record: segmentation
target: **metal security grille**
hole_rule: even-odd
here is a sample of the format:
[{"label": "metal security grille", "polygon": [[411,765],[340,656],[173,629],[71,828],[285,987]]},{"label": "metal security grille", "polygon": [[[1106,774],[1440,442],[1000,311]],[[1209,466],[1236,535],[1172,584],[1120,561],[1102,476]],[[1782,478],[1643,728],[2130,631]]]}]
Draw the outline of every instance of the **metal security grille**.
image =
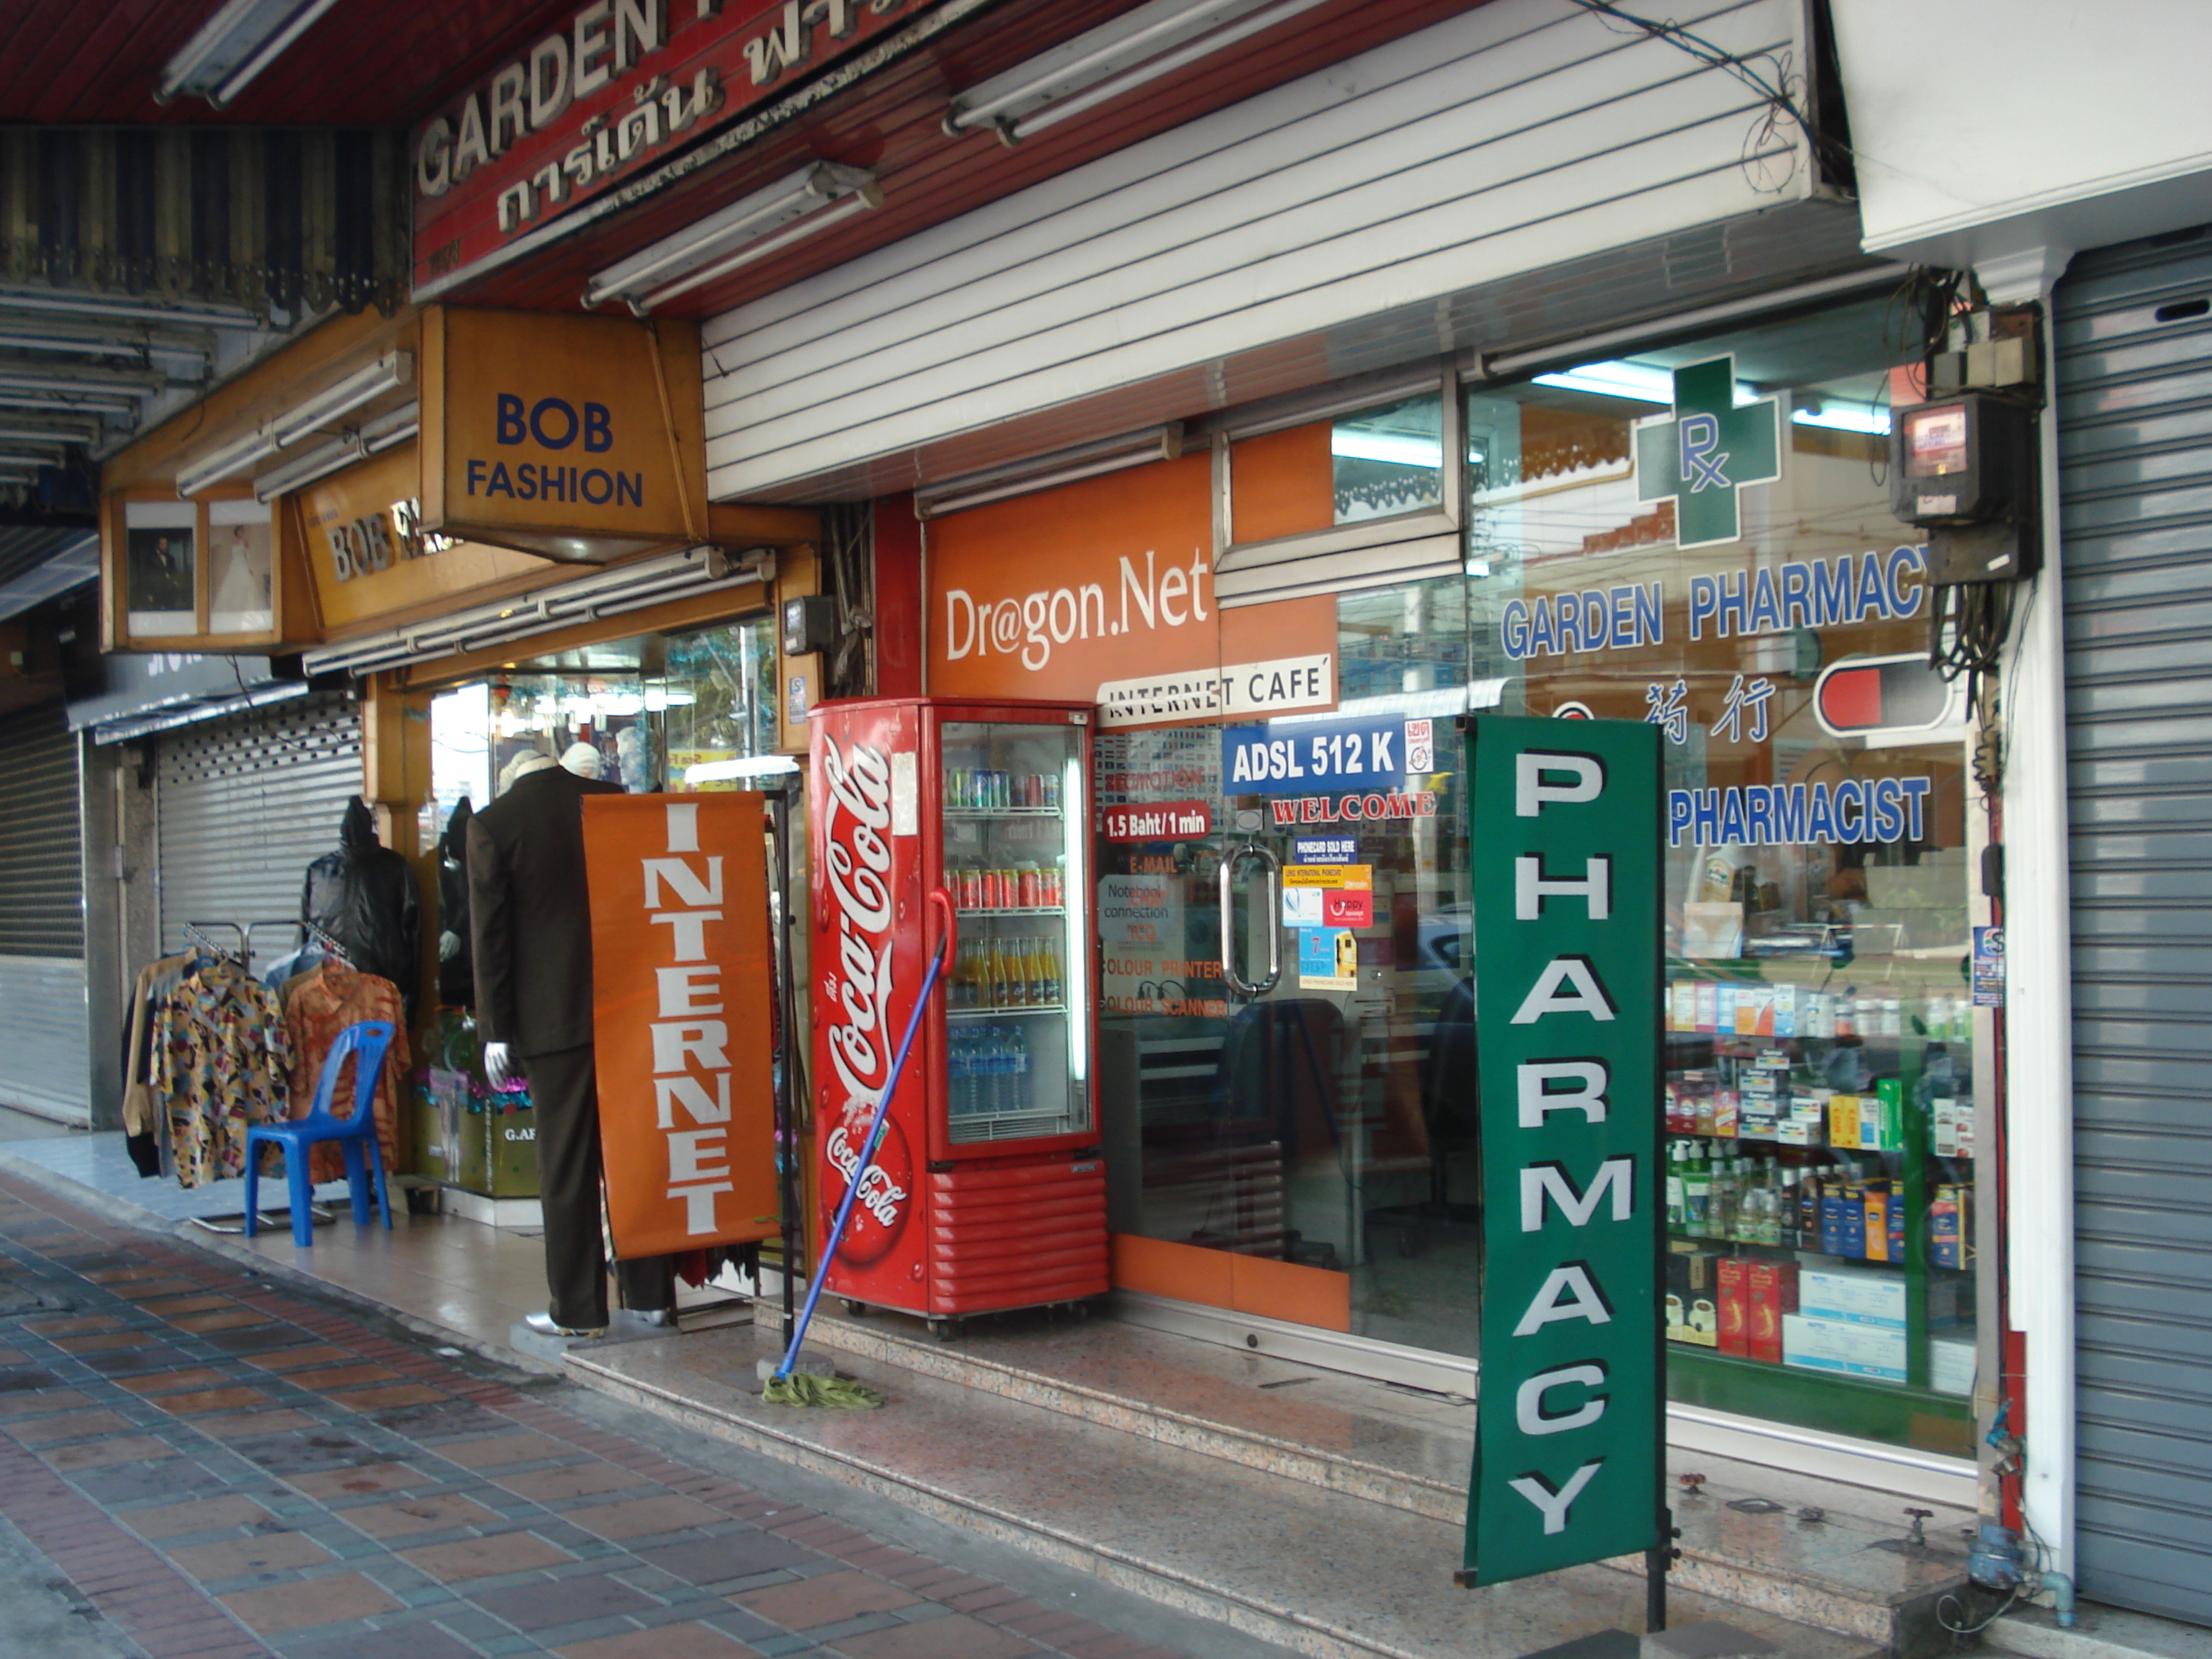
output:
[{"label": "metal security grille", "polygon": [[2203,230],[2103,251],[2076,261],[2057,301],[2067,641],[2075,1007],[2079,1587],[2093,1598],[2212,1623],[2212,665],[2204,643],[2212,634],[2212,226]]},{"label": "metal security grille", "polygon": [[82,854],[78,831],[79,787],[76,741],[66,726],[64,706],[57,701],[0,722],[0,780],[5,780],[6,805],[0,812],[0,954],[79,959],[83,956]]},{"label": "metal security grille", "polygon": [[[185,922],[272,920],[297,916],[306,865],[337,847],[342,812],[362,785],[358,711],[350,693],[319,693],[198,727],[183,728],[160,738],[158,778],[161,912],[164,949],[177,948]],[[276,931],[267,930],[262,945],[283,948]]]},{"label": "metal security grille", "polygon": [[0,721],[0,780],[5,780],[4,805],[0,805],[0,1103],[82,1120],[89,1113],[77,741],[67,729],[63,706],[58,701]]}]

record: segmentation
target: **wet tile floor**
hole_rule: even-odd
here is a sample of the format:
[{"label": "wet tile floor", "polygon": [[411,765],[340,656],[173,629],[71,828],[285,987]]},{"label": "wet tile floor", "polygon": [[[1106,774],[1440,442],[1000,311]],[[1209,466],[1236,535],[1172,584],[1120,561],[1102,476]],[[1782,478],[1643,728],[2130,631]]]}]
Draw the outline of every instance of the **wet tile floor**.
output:
[{"label": "wet tile floor", "polygon": [[580,1659],[732,1659],[817,1654],[853,1659],[1155,1659],[1213,1646],[1164,1647],[950,1559],[922,1553],[619,1431],[565,1384],[542,1383],[430,1345],[366,1313],[274,1285],[238,1265],[106,1220],[21,1181],[0,1176],[0,1279],[70,1304],[0,1318],[0,1509],[125,1643],[152,1656],[284,1655],[289,1659],[441,1659],[549,1652]]}]

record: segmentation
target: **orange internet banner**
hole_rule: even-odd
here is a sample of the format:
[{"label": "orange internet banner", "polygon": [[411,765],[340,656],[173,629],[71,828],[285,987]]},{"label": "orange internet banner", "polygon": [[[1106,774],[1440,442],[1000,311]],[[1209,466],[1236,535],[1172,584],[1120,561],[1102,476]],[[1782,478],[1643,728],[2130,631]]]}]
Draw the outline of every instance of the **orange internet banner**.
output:
[{"label": "orange internet banner", "polygon": [[774,1136],[770,943],[762,795],[753,792],[690,795],[586,795],[582,805],[592,933],[596,1065],[610,1219],[617,1257],[629,1259],[765,1239],[779,1231]]}]

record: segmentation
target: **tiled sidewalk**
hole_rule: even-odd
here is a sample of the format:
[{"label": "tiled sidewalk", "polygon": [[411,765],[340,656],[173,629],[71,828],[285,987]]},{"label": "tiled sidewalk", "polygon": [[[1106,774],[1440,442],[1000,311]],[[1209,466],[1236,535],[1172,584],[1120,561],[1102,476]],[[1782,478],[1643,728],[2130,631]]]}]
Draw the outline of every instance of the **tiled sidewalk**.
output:
[{"label": "tiled sidewalk", "polygon": [[914,1552],[605,1429],[562,1405],[562,1388],[520,1385],[480,1361],[442,1355],[162,1238],[107,1223],[23,1182],[0,1177],[0,1279],[69,1297],[71,1311],[0,1317],[0,1508],[109,1624],[157,1659],[274,1654],[332,1659],[435,1659],[553,1651],[573,1659],[714,1659],[810,1654],[857,1659],[1165,1659],[1170,1651]]}]

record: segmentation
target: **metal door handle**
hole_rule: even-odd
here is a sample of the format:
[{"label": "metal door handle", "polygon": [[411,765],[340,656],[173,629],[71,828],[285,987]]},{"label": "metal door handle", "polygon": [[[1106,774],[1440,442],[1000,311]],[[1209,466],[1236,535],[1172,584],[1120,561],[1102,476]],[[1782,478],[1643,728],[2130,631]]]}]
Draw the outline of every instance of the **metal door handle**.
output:
[{"label": "metal door handle", "polygon": [[[1221,932],[1221,958],[1224,981],[1233,992],[1249,1000],[1265,994],[1277,986],[1280,977],[1280,866],[1278,858],[1263,845],[1248,843],[1232,849],[1223,860],[1218,871],[1218,906]],[[1268,943],[1268,967],[1265,979],[1256,983],[1245,981],[1235,967],[1235,926],[1232,891],[1234,872],[1238,864],[1248,856],[1258,858],[1266,867],[1267,939]]]}]

